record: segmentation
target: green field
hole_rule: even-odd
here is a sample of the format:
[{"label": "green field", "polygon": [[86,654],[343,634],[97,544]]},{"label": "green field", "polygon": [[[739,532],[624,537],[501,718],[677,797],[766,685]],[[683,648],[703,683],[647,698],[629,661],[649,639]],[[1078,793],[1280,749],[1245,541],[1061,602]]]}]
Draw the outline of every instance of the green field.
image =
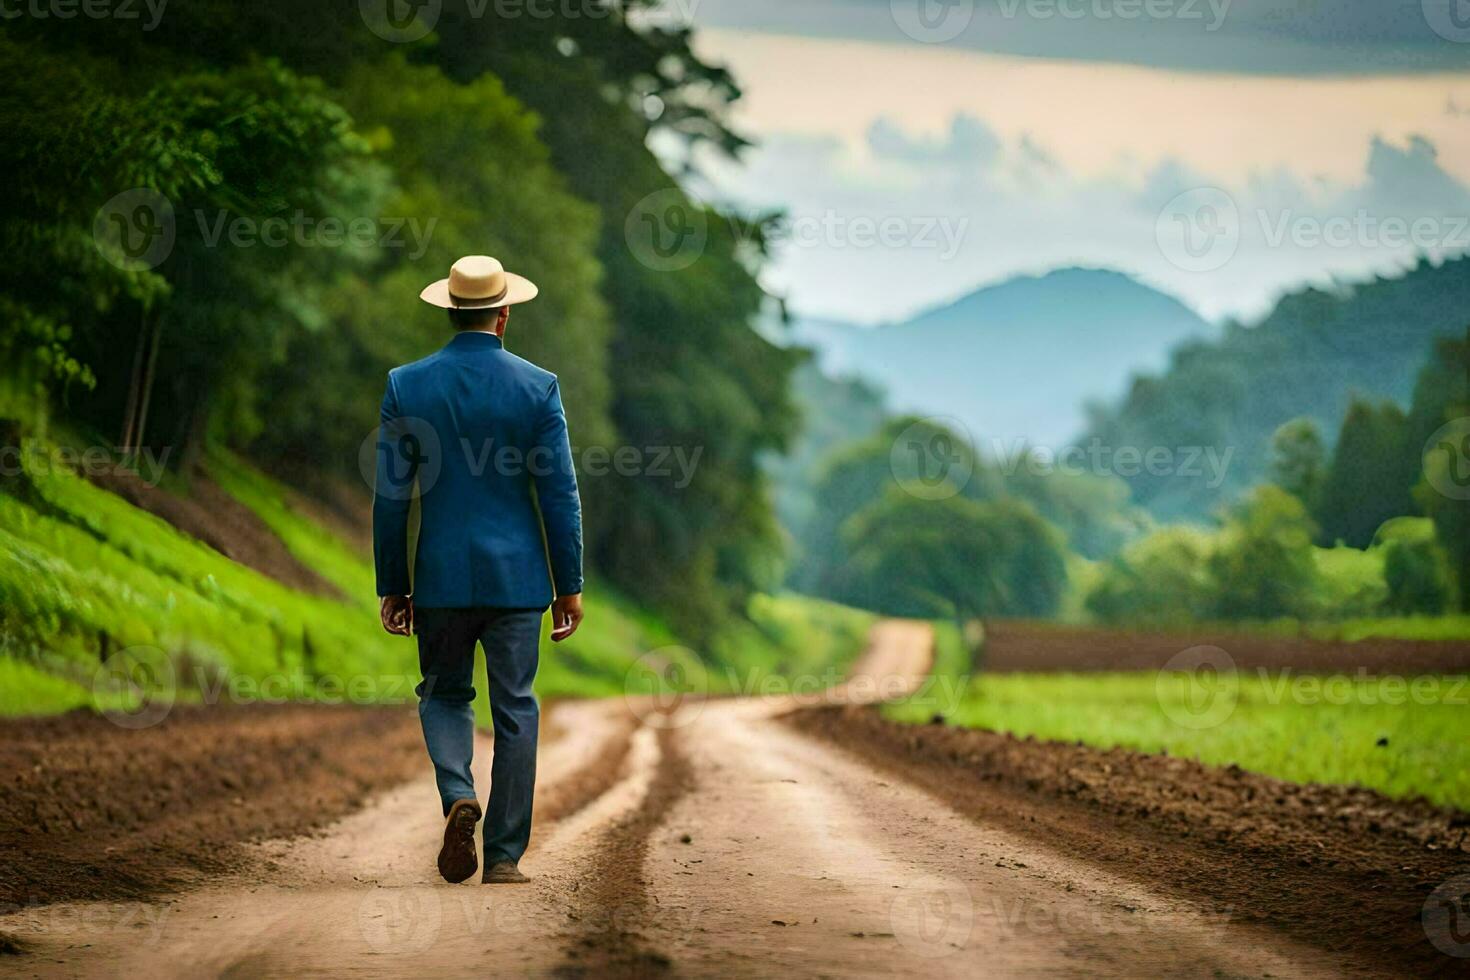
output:
[{"label": "green field", "polygon": [[1231,765],[1291,781],[1364,786],[1396,798],[1422,796],[1433,802],[1470,811],[1470,677],[1373,678],[1340,677],[1330,681],[1307,674],[1245,673],[1206,678],[1187,674],[1142,673],[1016,674],[978,676],[963,684],[959,700],[944,700],[940,686],[886,710],[890,717],[907,722],[928,722],[937,711],[953,724],[1045,739],[1192,758],[1211,765]]}]

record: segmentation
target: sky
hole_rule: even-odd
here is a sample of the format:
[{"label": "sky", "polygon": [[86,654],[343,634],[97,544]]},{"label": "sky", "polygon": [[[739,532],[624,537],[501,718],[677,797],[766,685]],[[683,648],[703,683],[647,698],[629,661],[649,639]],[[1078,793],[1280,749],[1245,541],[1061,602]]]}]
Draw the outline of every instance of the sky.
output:
[{"label": "sky", "polygon": [[1441,0],[1273,0],[880,0],[671,0],[693,16],[700,54],[730,67],[744,92],[732,122],[758,145],[737,165],[702,157],[695,193],[743,209],[785,208],[788,217],[766,284],[802,315],[870,323],[898,320],[988,283],[1068,265],[1116,268],[1172,293],[1211,319],[1259,317],[1281,293],[1306,283],[1346,282],[1403,267],[1422,254],[1438,257],[1470,250],[1470,3]]}]

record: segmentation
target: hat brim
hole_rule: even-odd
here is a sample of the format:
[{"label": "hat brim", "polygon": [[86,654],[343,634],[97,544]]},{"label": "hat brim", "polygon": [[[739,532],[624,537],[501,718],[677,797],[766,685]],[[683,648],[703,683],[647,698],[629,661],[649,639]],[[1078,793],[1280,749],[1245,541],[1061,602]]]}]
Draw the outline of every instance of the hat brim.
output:
[{"label": "hat brim", "polygon": [[457,299],[450,294],[448,277],[432,283],[421,292],[420,298],[431,305],[446,309],[493,309],[527,302],[539,295],[539,288],[528,279],[513,273],[506,272],[507,288],[505,295],[495,300],[471,300]]}]

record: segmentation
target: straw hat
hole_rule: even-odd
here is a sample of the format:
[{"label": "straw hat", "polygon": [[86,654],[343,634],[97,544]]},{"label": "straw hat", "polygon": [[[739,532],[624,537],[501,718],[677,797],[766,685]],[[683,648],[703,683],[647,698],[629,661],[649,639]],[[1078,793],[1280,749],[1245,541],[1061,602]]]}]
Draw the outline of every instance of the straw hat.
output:
[{"label": "straw hat", "polygon": [[447,278],[436,281],[425,288],[420,295],[425,302],[446,309],[482,309],[503,307],[526,302],[538,296],[539,288],[526,278],[506,271],[497,259],[487,256],[465,256],[454,263]]}]

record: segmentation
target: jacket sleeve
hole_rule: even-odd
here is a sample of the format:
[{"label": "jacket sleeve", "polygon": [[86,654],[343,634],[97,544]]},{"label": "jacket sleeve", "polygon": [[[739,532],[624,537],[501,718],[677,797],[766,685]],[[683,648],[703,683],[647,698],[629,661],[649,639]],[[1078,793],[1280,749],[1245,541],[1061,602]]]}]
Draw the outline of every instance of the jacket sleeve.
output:
[{"label": "jacket sleeve", "polygon": [[583,552],[581,508],[567,425],[557,381],[552,380],[536,429],[534,455],[536,462],[532,472],[543,522],[555,591],[559,596],[582,593],[583,586]]},{"label": "jacket sleeve", "polygon": [[404,440],[411,437],[400,414],[393,378],[390,373],[381,408],[381,422],[377,436],[373,516],[373,532],[377,590],[379,596],[408,595],[412,592],[408,550],[408,522],[420,454],[413,450],[405,451]]}]

